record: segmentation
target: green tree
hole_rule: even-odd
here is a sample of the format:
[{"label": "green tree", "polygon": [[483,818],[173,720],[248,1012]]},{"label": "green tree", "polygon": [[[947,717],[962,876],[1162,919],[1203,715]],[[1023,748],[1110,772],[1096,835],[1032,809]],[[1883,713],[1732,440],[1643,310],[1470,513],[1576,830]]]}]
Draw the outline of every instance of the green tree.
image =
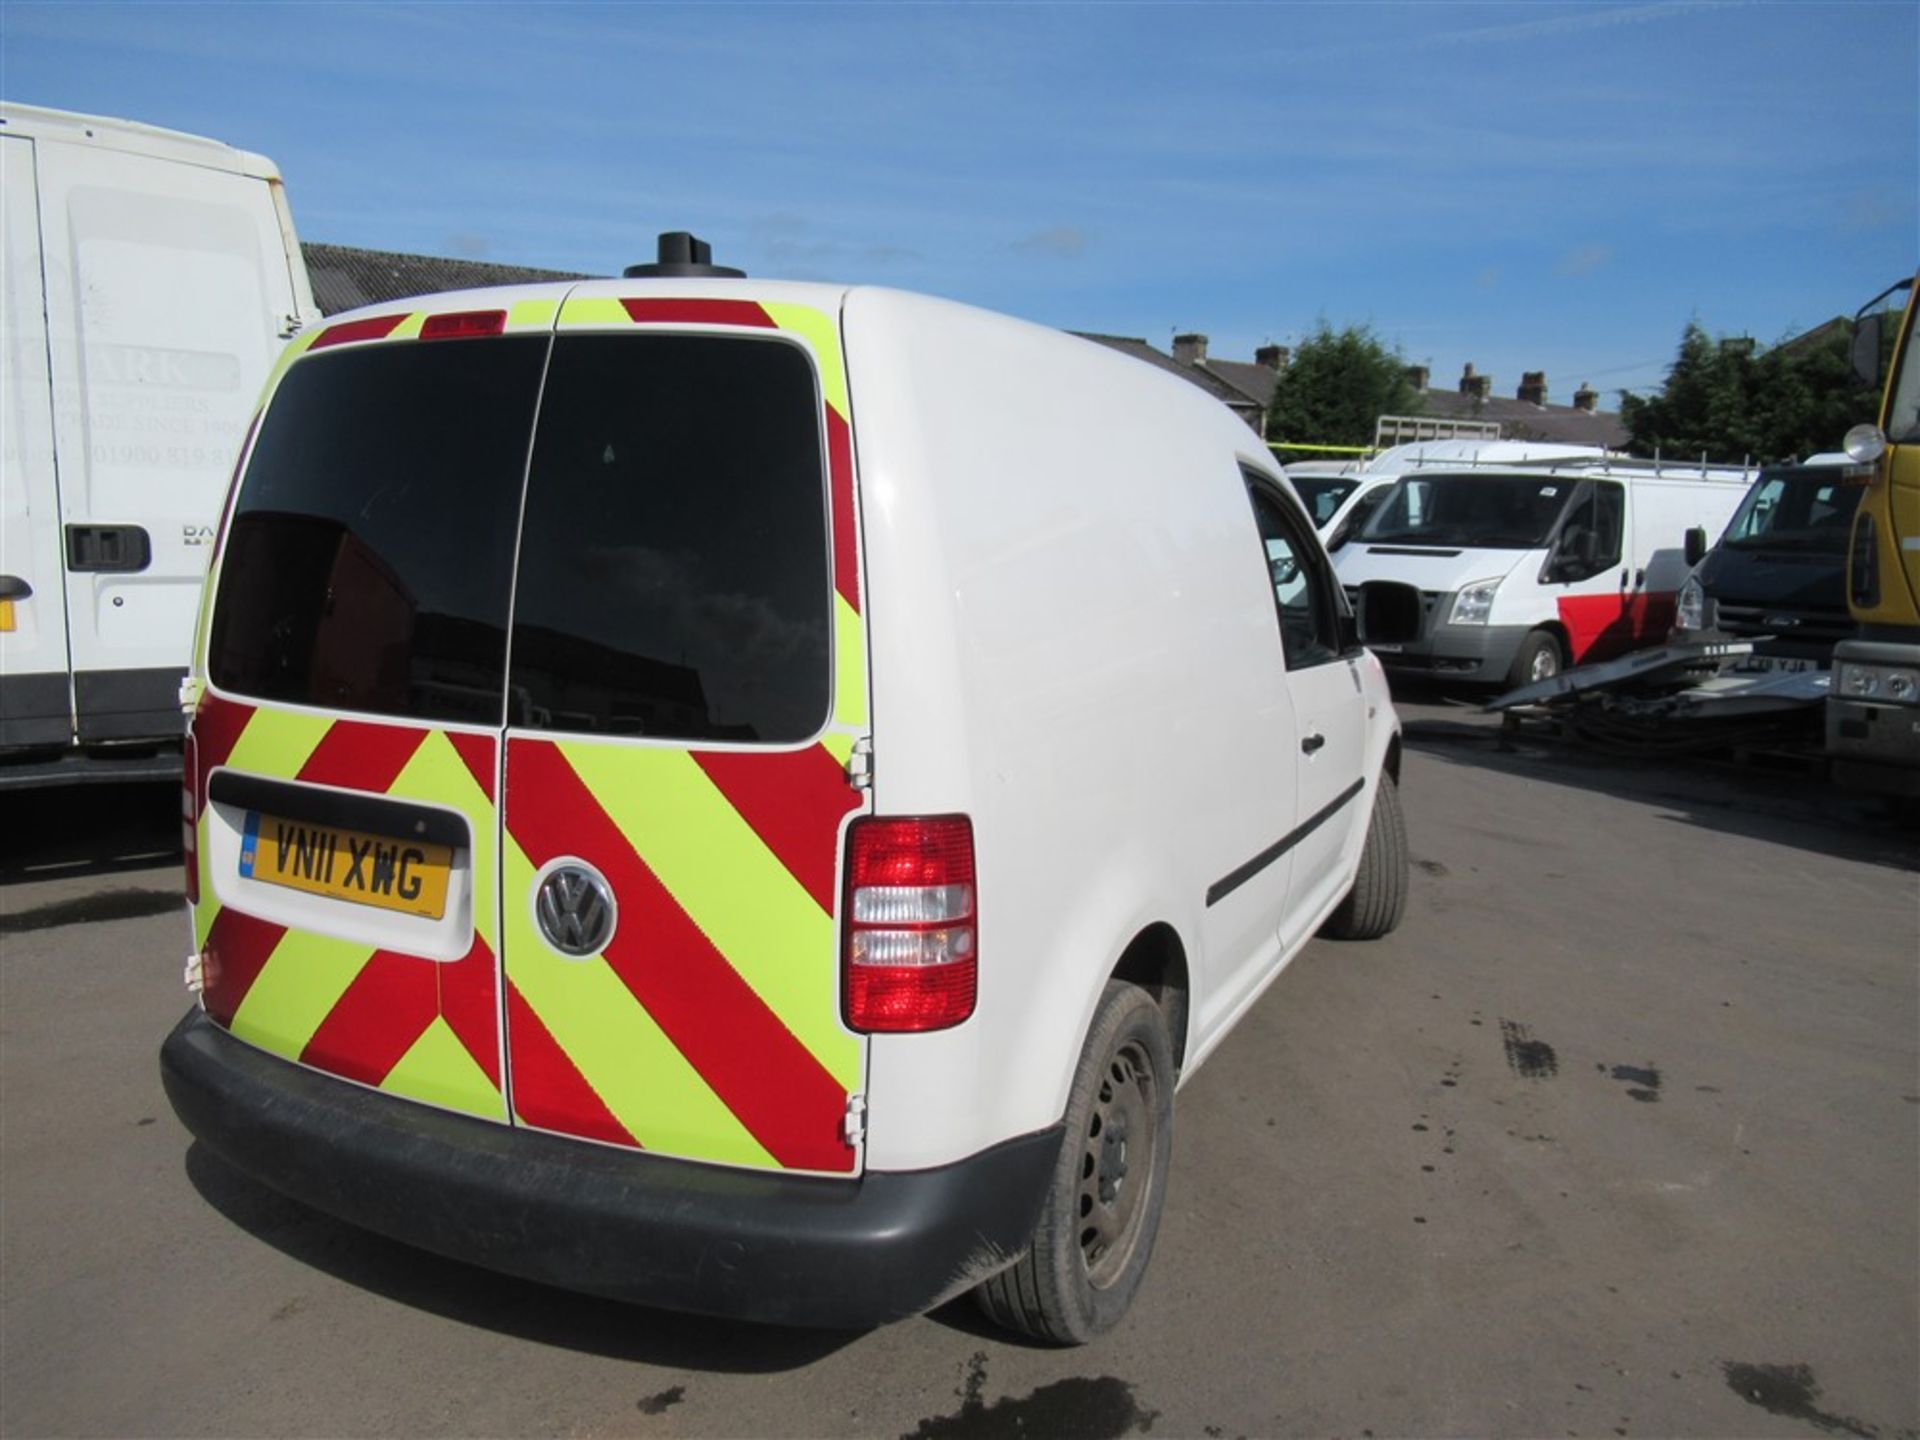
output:
[{"label": "green tree", "polygon": [[1662,389],[1649,398],[1622,393],[1620,417],[1631,434],[1630,449],[1636,454],[1694,458],[1704,452],[1713,460],[1784,461],[1835,448],[1848,427],[1863,415],[1861,388],[1850,367],[1848,335],[1841,333],[1811,344],[1781,344],[1757,353],[1751,342],[1712,340],[1697,323],[1688,323]]},{"label": "green tree", "polygon": [[1379,415],[1417,413],[1425,399],[1413,388],[1400,353],[1385,347],[1365,324],[1335,330],[1323,319],[1315,333],[1298,344],[1278,381],[1268,417],[1268,439],[1291,443],[1342,446],[1372,444]]}]

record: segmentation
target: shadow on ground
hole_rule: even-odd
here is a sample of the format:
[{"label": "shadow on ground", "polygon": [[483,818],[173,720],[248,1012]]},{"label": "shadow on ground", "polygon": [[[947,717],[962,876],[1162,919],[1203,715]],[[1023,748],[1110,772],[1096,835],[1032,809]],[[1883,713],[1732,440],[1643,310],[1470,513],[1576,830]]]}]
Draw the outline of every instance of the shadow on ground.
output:
[{"label": "shadow on ground", "polygon": [[182,833],[180,785],[176,782],[52,787],[20,790],[5,797],[6,823],[0,830],[0,887],[71,876],[103,875],[174,866],[174,889],[178,888]]},{"label": "shadow on ground", "polygon": [[499,1274],[408,1247],[309,1209],[250,1179],[195,1142],[186,1152],[185,1175],[204,1200],[242,1230],[291,1258],[342,1281],[418,1310],[525,1340],[600,1357],[692,1371],[731,1374],[779,1373],[805,1367],[862,1338],[862,1332],[803,1330],[669,1313],[564,1291]]},{"label": "shadow on ground", "polygon": [[1726,755],[1632,757],[1612,754],[1526,726],[1511,728],[1479,708],[1487,697],[1396,685],[1406,745],[1445,763],[1491,770],[1618,797],[1668,810],[1677,822],[1716,832],[1772,842],[1837,858],[1910,871],[1920,870],[1920,827],[1892,812],[1880,798],[1840,789],[1814,765],[1774,766],[1758,762],[1738,762]]}]

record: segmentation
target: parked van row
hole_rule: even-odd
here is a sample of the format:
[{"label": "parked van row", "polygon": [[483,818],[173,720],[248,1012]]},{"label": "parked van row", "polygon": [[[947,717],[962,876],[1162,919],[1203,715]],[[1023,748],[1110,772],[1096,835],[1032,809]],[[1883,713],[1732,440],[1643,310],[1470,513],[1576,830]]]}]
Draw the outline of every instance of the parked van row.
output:
[{"label": "parked van row", "polygon": [[179,696],[216,516],[262,383],[287,337],[317,317],[279,175],[270,160],[219,143],[129,122],[0,104],[0,385],[0,677],[0,784],[75,778],[84,759],[162,746],[161,770],[175,771],[182,728]]}]

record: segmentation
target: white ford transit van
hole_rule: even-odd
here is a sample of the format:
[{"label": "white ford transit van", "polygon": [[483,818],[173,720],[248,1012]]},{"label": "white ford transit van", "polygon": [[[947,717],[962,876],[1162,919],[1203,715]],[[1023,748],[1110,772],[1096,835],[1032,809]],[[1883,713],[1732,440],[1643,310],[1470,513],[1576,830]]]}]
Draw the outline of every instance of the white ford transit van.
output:
[{"label": "white ford transit van", "polygon": [[1180,379],[1062,333],[910,293],[741,279],[683,234],[621,280],[435,296],[335,317],[289,347],[228,505],[198,641],[186,785],[193,1008],[162,1049],[169,1098],[205,1146],[271,1186],[366,1228],[509,1272],[654,1305],[791,1323],[861,1326],[917,1312],[974,1287],[997,1320],[1051,1341],[1080,1342],[1115,1324],[1141,1281],[1161,1218],[1175,1093],[1317,930],[1362,938],[1393,927],[1405,901],[1398,725],[1379,665],[1360,645],[1314,531],[1256,436]]},{"label": "white ford transit van", "polygon": [[72,778],[130,748],[163,746],[157,773],[175,773],[182,728],[179,699],[213,527],[261,385],[286,335],[317,317],[279,176],[270,160],[209,140],[119,120],[0,104],[0,273],[4,456],[0,463],[0,786]]},{"label": "white ford transit van", "polygon": [[1741,467],[1659,465],[1611,457],[1490,464],[1469,469],[1417,469],[1404,472],[1356,536],[1335,554],[1339,577],[1358,613],[1362,634],[1391,671],[1511,687],[1549,678],[1568,666],[1607,659],[1642,646],[1663,643],[1673,623],[1677,593],[1688,572],[1685,532],[1698,526],[1716,535],[1732,516],[1755,472]]}]

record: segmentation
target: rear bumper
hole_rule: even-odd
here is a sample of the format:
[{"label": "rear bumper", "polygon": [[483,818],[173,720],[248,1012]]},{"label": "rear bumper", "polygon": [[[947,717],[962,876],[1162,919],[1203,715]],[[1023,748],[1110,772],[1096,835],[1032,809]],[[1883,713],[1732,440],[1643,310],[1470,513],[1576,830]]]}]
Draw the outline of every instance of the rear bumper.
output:
[{"label": "rear bumper", "polygon": [[439,1111],[330,1078],[251,1048],[195,1010],[178,1025],[161,1048],[161,1070],[168,1098],[187,1129],[221,1159],[276,1190],[350,1223],[439,1254],[564,1288],[668,1309],[786,1324],[858,1329],[921,1312],[972,1286],[1020,1254],[1031,1235],[1061,1142],[1059,1128],[1022,1136],[945,1168],[838,1180],[740,1171],[612,1149]]}]

